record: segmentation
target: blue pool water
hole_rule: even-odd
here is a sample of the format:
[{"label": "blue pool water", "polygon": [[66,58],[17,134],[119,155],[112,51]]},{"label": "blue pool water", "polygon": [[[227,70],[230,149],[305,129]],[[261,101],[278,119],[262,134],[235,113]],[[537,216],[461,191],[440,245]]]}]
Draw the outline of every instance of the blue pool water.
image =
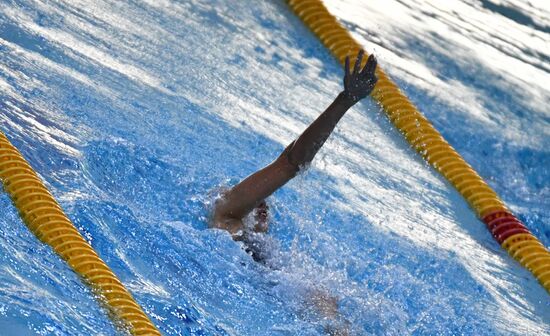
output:
[{"label": "blue pool water", "polygon": [[[257,263],[225,232],[206,228],[216,189],[236,182],[274,159],[331,101],[341,89],[342,68],[281,0],[263,1],[74,1],[46,2],[0,1],[0,127],[36,170],[77,227],[129,289],[165,335],[322,335],[326,321],[307,310],[309,293],[322,290],[337,299],[341,317],[349,322],[352,335],[550,335],[550,299],[534,277],[503,251],[456,191],[409,148],[375,103],[366,99],[347,114],[308,170],[269,198],[273,221],[268,235],[262,238],[269,252],[268,267]],[[366,47],[450,142],[487,181],[544,244],[550,247],[550,89],[550,9],[545,1],[531,1],[379,2],[331,0],[325,3]],[[7,335],[115,335],[115,328],[85,285],[48,247],[41,244],[25,227],[5,192],[0,195],[0,333]]]}]

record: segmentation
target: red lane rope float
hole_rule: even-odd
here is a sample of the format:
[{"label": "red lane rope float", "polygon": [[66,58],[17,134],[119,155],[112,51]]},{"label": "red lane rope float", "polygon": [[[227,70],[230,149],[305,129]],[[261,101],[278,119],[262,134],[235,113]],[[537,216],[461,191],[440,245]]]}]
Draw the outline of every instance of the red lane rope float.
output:
[{"label": "red lane rope float", "polygon": [[[379,66],[376,71],[378,82],[371,95],[383,108],[389,119],[419,154],[437,170],[456,188],[487,226],[493,236],[509,254],[532,272],[548,292],[550,292],[550,253],[508,209],[492,189],[448,143],[427,119],[401,91]],[[347,55],[355,55],[362,47],[326,8],[321,0],[286,0],[292,9],[343,65]]]},{"label": "red lane rope float", "polygon": [[4,134],[0,130],[0,179],[3,183],[4,190],[8,193],[28,228],[43,242],[51,246],[69,265],[98,295],[110,312],[109,316],[113,319],[116,325],[122,325],[124,329],[128,329],[133,335],[161,335],[141,308],[116,276],[100,258],[90,245],[81,235],[46,188],[41,180],[16,148],[12,145]]}]

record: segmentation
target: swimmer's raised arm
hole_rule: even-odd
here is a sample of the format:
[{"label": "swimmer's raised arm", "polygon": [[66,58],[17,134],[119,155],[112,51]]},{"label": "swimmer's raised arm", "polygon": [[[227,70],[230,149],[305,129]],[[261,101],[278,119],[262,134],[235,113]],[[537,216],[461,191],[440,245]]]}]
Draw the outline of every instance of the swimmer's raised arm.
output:
[{"label": "swimmer's raised arm", "polygon": [[346,60],[344,80],[344,89],[324,112],[294,141],[288,146],[278,158],[266,167],[254,173],[226,192],[216,205],[214,213],[214,227],[226,229],[233,233],[236,233],[235,227],[239,227],[235,221],[239,221],[256,207],[267,197],[294,177],[302,166],[309,164],[331,133],[342,116],[357,102],[371,93],[377,81],[375,74],[377,63],[376,58],[372,55],[368,58],[365,67],[361,70],[361,64],[364,53],[361,49],[357,57],[353,69],[350,73],[350,61],[348,56]]},{"label": "swimmer's raised arm", "polygon": [[348,55],[345,62],[344,91],[340,93],[334,101],[298,138],[290,147],[288,154],[289,161],[296,166],[302,166],[310,162],[332,132],[338,122],[347,111],[351,107],[360,100],[364,98],[371,93],[377,81],[375,74],[375,70],[377,65],[377,61],[374,55],[370,55],[365,66],[361,71],[360,67],[364,53],[362,49],[358,55],[352,72],[350,72],[350,60]]}]

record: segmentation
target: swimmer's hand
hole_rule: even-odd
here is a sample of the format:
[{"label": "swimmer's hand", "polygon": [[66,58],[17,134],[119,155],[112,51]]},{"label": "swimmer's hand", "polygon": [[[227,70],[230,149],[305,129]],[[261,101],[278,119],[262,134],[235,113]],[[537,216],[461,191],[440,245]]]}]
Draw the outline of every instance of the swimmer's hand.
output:
[{"label": "swimmer's hand", "polygon": [[360,68],[365,50],[360,50],[357,56],[354,67],[352,72],[350,72],[350,58],[348,55],[345,60],[344,92],[343,93],[345,97],[349,99],[354,103],[355,103],[364,98],[371,93],[378,79],[375,74],[377,63],[376,58],[371,53],[362,71]]}]

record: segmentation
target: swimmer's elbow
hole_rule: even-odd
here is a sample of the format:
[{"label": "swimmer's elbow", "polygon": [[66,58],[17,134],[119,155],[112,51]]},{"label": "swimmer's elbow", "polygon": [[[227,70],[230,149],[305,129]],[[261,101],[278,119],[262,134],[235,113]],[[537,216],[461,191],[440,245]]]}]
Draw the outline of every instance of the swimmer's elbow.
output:
[{"label": "swimmer's elbow", "polygon": [[288,175],[289,178],[292,178],[296,176],[300,170],[300,163],[293,159],[291,150],[294,144],[294,141],[289,145],[285,149],[277,159],[276,163],[284,173]]}]

